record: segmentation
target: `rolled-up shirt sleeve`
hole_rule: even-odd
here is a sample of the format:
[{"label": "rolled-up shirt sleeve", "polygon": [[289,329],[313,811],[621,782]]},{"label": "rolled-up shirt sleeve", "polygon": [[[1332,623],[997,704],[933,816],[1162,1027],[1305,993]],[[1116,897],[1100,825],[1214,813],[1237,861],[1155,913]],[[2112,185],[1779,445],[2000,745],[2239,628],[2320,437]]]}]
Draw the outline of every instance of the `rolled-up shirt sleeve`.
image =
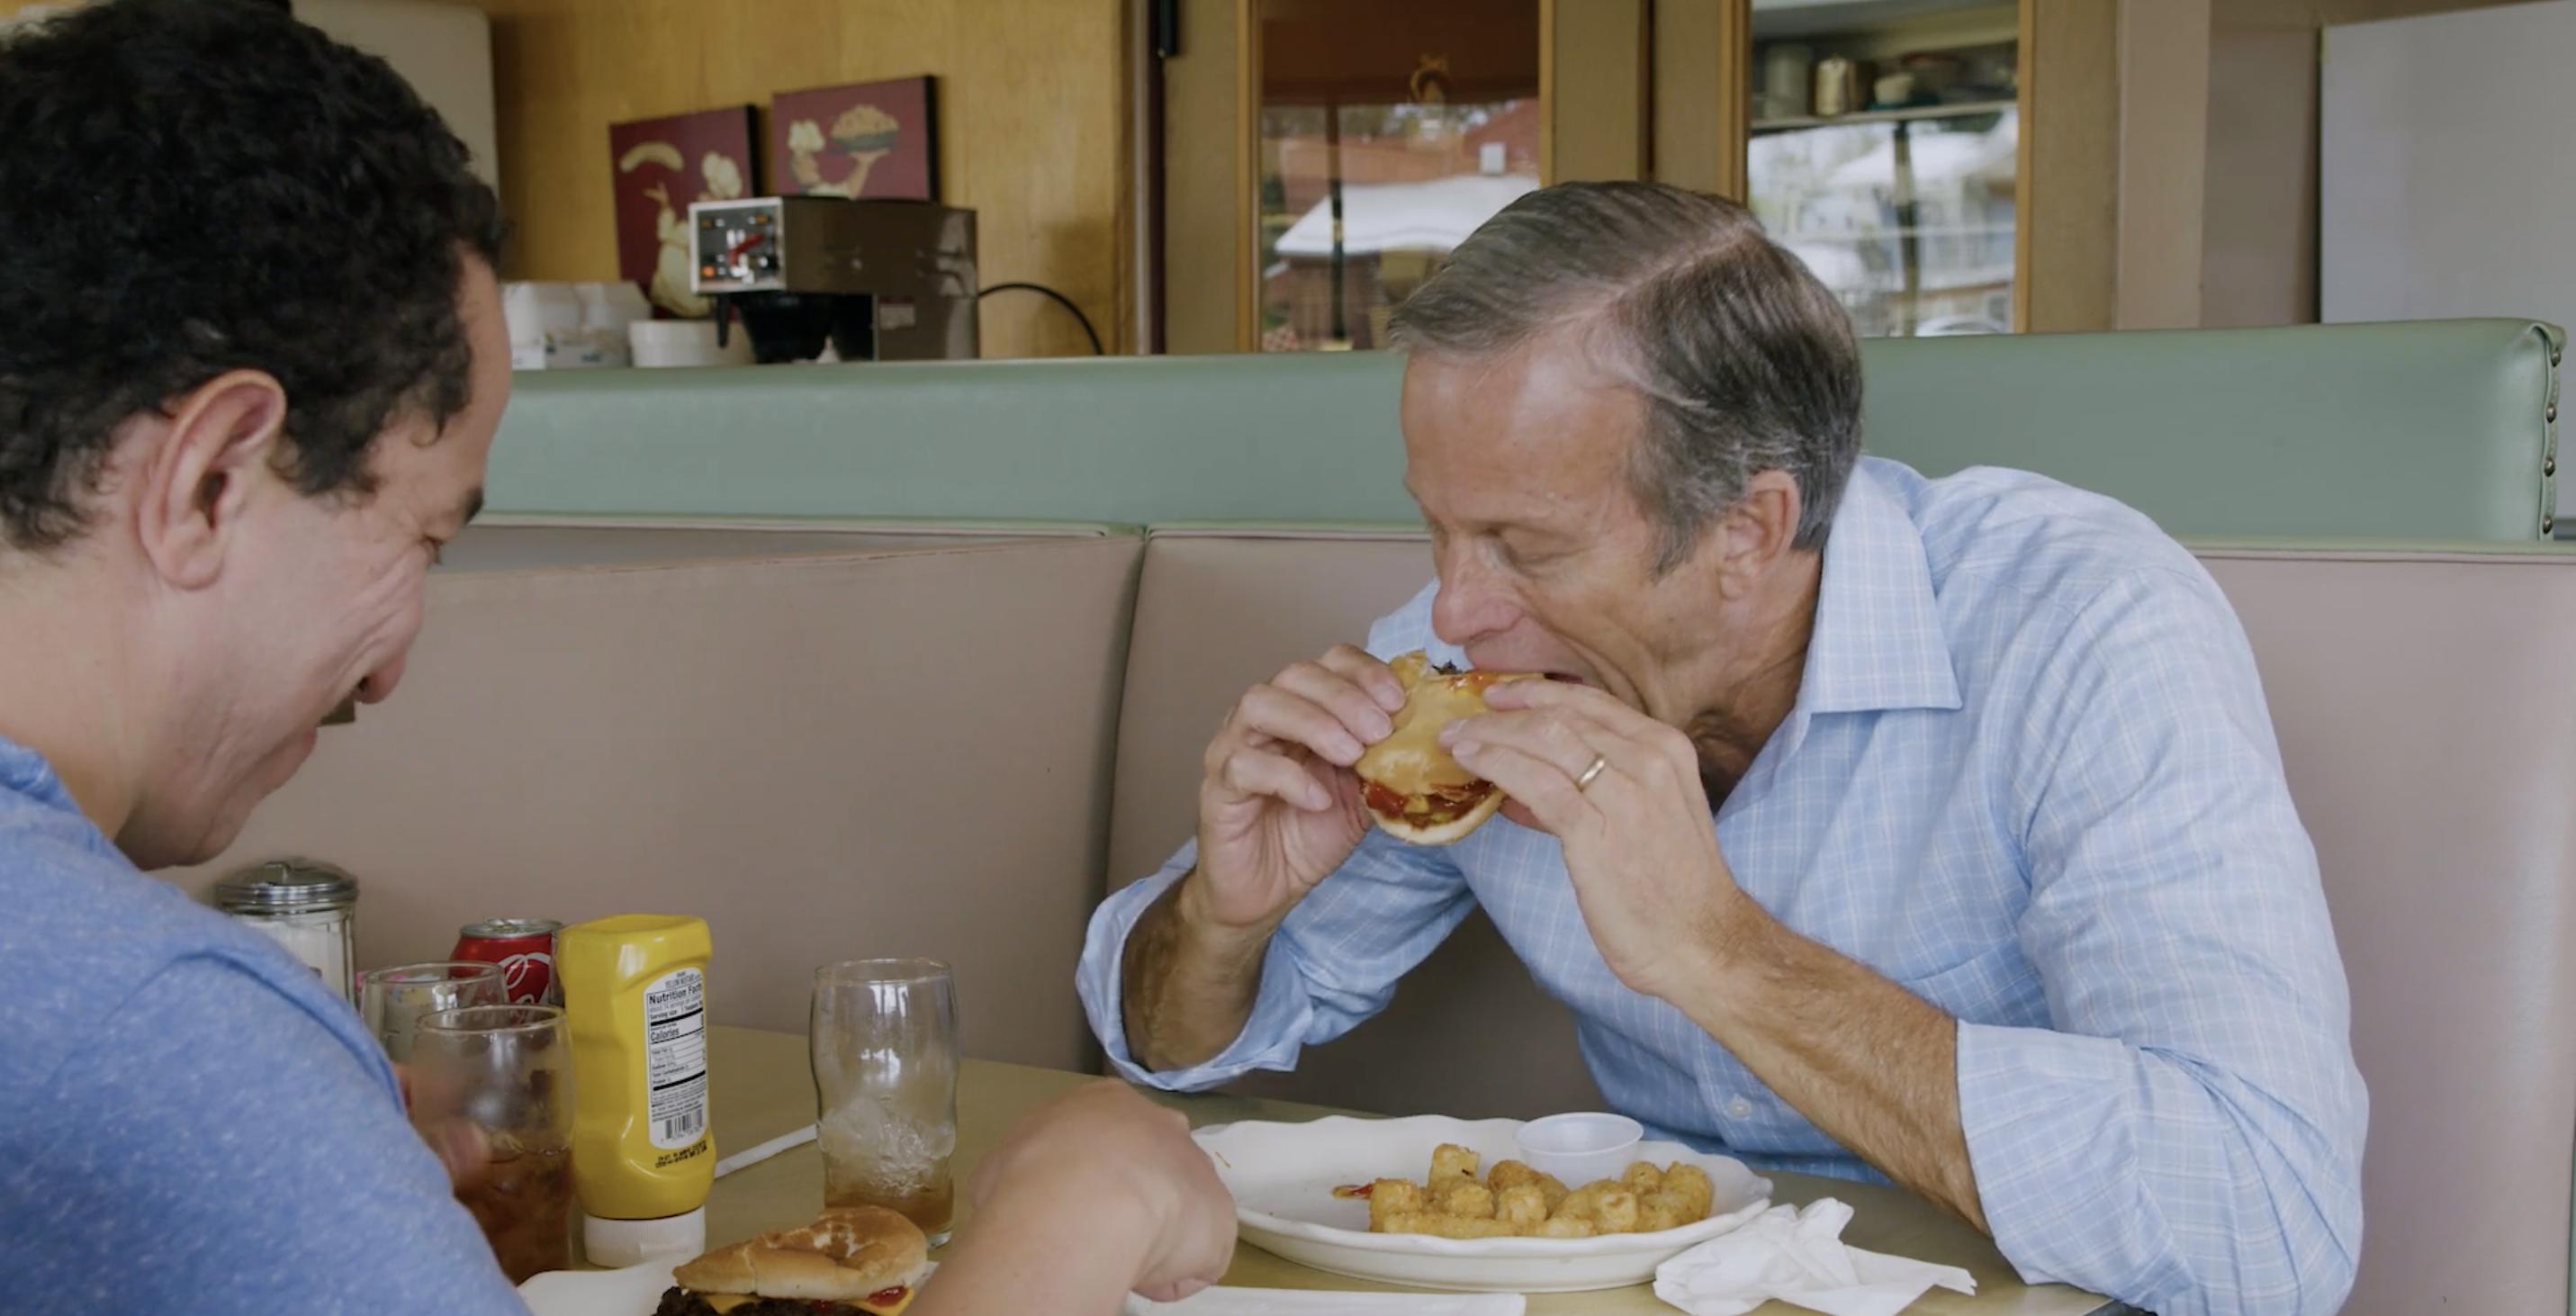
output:
[{"label": "rolled-up shirt sleeve", "polygon": [[[1175,1092],[1205,1090],[1257,1070],[1291,1071],[1304,1047],[1336,1039],[1385,1008],[1402,976],[1423,961],[1465,918],[1475,904],[1462,873],[1445,849],[1409,846],[1373,828],[1349,858],[1290,912],[1268,946],[1254,1008],[1235,1041],[1212,1059],[1187,1069],[1153,1073],[1137,1064],[1128,1047],[1122,1001],[1124,946],[1143,913],[1196,865],[1196,845],[1187,845],[1157,873],[1108,897],[1091,919],[1076,983],[1090,1024],[1117,1075]],[[1382,661],[1415,649],[1429,649],[1442,661],[1462,657],[1438,643],[1429,621],[1436,583],[1372,626],[1366,648]]]},{"label": "rolled-up shirt sleeve", "polygon": [[2051,1027],[1958,1026],[1960,1112],[1983,1206],[1999,1247],[2026,1279],[2067,1281],[2162,1314],[2333,1312],[2350,1290],[2362,1232],[2360,1168],[2368,1101],[2351,1053],[2348,995],[2312,848],[2288,795],[2250,650],[2224,598],[2207,578],[2148,572],[2088,605],[2046,659],[2024,732],[2018,795],[2032,893],[2017,936],[2044,983]]},{"label": "rolled-up shirt sleeve", "polygon": [[1464,920],[1474,903],[1461,874],[1439,852],[1405,845],[1373,829],[1350,859],[1291,910],[1267,948],[1258,993],[1246,1025],[1232,1044],[1204,1063],[1179,1070],[1149,1071],[1137,1063],[1129,1050],[1123,1012],[1123,963],[1126,941],[1147,909],[1195,866],[1195,845],[1187,846],[1158,873],[1109,897],[1092,916],[1078,973],[1078,987],[1090,1024],[1117,1075],[1173,1092],[1205,1090],[1257,1070],[1292,1070],[1303,1048],[1336,1039],[1383,1009],[1393,997],[1396,981],[1422,961]]}]

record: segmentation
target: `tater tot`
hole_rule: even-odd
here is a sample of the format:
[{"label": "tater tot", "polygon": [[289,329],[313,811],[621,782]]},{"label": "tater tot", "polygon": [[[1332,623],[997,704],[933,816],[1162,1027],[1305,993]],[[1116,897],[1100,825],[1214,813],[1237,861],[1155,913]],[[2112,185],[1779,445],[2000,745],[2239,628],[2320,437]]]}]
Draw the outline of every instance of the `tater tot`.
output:
[{"label": "tater tot", "polygon": [[1468,1180],[1442,1186],[1438,1199],[1440,1210],[1446,1214],[1466,1218],[1491,1219],[1496,1215],[1496,1201],[1494,1193],[1483,1184]]},{"label": "tater tot", "polygon": [[1476,1177],[1481,1158],[1473,1150],[1453,1144],[1440,1144],[1432,1155],[1429,1178],[1435,1186],[1450,1180]]},{"label": "tater tot", "polygon": [[1502,1189],[1495,1199],[1494,1217],[1520,1226],[1533,1226],[1547,1220],[1547,1210],[1540,1188],[1535,1183],[1526,1183]]},{"label": "tater tot", "polygon": [[1486,1184],[1499,1194],[1509,1189],[1524,1185],[1537,1185],[1543,1177],[1530,1166],[1516,1160],[1505,1159],[1496,1163],[1486,1174]]},{"label": "tater tot", "polygon": [[1559,1206],[1570,1193],[1566,1185],[1552,1175],[1540,1174],[1537,1185],[1540,1190],[1548,1212],[1552,1216],[1556,1214]]},{"label": "tater tot", "polygon": [[1568,1221],[1588,1221],[1592,1216],[1592,1203],[1600,1199],[1600,1190],[1590,1185],[1584,1185],[1558,1199],[1558,1203],[1548,1208],[1548,1215],[1552,1218],[1564,1218]]},{"label": "tater tot", "polygon": [[1373,1232],[1391,1232],[1386,1223],[1392,1216],[1421,1212],[1426,1205],[1422,1188],[1407,1180],[1381,1179],[1372,1183],[1369,1194],[1370,1227]]},{"label": "tater tot", "polygon": [[1642,1197],[1660,1190],[1663,1180],[1663,1172],[1649,1162],[1633,1162],[1621,1176],[1621,1181],[1628,1190]]},{"label": "tater tot", "polygon": [[1713,1184],[1705,1171],[1696,1165],[1676,1163],[1664,1173],[1662,1191],[1680,1200],[1693,1220],[1706,1218],[1713,1205]]},{"label": "tater tot", "polygon": [[1455,1239],[1473,1239],[1511,1237],[1516,1236],[1516,1227],[1504,1221],[1430,1213],[1409,1213],[1393,1217],[1389,1233],[1412,1234]]},{"label": "tater tot", "polygon": [[1586,1219],[1560,1217],[1543,1221],[1532,1229],[1529,1236],[1542,1238],[1569,1239],[1589,1238],[1595,1236],[1595,1228],[1592,1222]]},{"label": "tater tot", "polygon": [[1644,1232],[1656,1232],[1680,1227],[1697,1222],[1702,1217],[1689,1213],[1686,1203],[1667,1192],[1654,1192],[1639,1199],[1639,1231]]},{"label": "tater tot", "polygon": [[1595,1217],[1599,1201],[1608,1193],[1625,1191],[1615,1180],[1598,1180],[1570,1192],[1551,1213],[1551,1215],[1590,1220]]},{"label": "tater tot", "polygon": [[1599,1232],[1607,1234],[1634,1232],[1638,1227],[1640,1210],[1637,1196],[1623,1188],[1603,1192],[1596,1200],[1591,1217]]}]

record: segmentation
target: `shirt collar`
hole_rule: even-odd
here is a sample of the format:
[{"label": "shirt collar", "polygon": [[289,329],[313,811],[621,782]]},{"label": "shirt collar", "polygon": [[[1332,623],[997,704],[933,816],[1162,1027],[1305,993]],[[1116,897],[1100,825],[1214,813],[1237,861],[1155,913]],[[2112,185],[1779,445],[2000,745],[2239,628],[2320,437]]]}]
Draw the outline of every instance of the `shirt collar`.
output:
[{"label": "shirt collar", "polygon": [[1815,714],[1918,708],[1956,710],[1963,704],[1922,538],[1906,506],[1863,461],[1855,468],[1834,518],[1824,551],[1819,596],[1798,701],[1799,711]]},{"label": "shirt collar", "polygon": [[79,807],[62,781],[42,755],[5,738],[0,738],[0,792],[13,793],[61,810],[78,813]]}]

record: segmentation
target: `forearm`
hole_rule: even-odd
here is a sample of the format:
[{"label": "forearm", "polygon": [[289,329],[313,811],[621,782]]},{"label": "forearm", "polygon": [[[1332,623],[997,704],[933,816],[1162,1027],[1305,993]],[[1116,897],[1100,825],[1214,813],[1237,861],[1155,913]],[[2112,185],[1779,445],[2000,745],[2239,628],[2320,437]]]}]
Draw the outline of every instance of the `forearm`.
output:
[{"label": "forearm", "polygon": [[1956,1060],[1957,1021],[1864,965],[1785,927],[1748,899],[1727,920],[1700,986],[1674,1003],[1818,1128],[1896,1181],[1987,1231],[1961,1118]]},{"label": "forearm", "polygon": [[[1996,1242],[2023,1272],[2069,1282],[2147,1310],[2176,1313],[2320,1313],[2334,1311],[2351,1286],[2362,1235],[2360,1168],[2366,1100],[2350,1071],[2308,1055],[2312,1043],[2278,1032],[2274,1059],[2315,1068],[2316,1090],[2265,1085],[2240,1066],[2096,1035],[2041,1028],[1962,1024],[1957,1032],[1964,1119]],[[2211,1018],[2224,1018],[2237,1002],[2214,1002]]]},{"label": "forearm", "polygon": [[1160,896],[1133,927],[1122,954],[1122,1012],[1130,1056],[1140,1065],[1155,1071],[1186,1069],[1217,1057],[1242,1033],[1257,1000],[1266,947],[1274,927],[1221,931],[1192,910],[1200,878],[1193,870]]},{"label": "forearm", "polygon": [[1108,1316],[1121,1310],[1151,1247],[1151,1235],[1115,1200],[1043,1202],[1014,1198],[992,1202],[968,1223],[912,1311],[912,1316],[1003,1316],[1031,1312],[1061,1312],[1071,1316]]}]

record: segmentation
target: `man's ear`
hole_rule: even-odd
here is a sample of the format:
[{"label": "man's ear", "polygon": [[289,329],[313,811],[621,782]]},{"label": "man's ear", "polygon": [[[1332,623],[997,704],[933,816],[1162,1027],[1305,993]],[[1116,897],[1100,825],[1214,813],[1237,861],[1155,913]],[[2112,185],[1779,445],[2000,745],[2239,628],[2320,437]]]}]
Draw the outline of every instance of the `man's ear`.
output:
[{"label": "man's ear", "polygon": [[1796,479],[1784,471],[1768,470],[1754,476],[1741,498],[1721,515],[1711,532],[1718,557],[1720,591],[1727,597],[1735,597],[1765,575],[1770,566],[1792,550],[1804,505]]},{"label": "man's ear", "polygon": [[137,536],[143,553],[163,579],[179,589],[202,589],[217,578],[259,480],[272,477],[271,464],[282,442],[287,403],[282,385],[264,371],[234,370],[209,381],[183,396],[154,427],[162,430],[157,446],[143,455],[137,470]]}]

